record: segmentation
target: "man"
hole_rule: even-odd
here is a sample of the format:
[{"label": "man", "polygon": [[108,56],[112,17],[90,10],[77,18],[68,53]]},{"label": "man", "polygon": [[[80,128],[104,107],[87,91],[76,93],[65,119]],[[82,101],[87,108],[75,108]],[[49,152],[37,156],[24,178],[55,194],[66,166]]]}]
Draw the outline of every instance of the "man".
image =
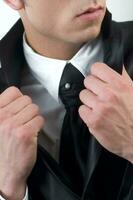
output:
[{"label": "man", "polygon": [[[76,200],[80,199],[85,200],[129,200],[133,199],[133,125],[133,86],[132,82],[133,74],[132,64],[133,58],[133,42],[132,37],[133,33],[132,22],[122,23],[116,23],[111,21],[111,15],[106,9],[106,0],[37,0],[4,0],[8,5],[14,9],[19,11],[22,21],[19,21],[0,42],[0,58],[1,62],[0,77],[0,86],[1,90],[0,101],[0,190],[1,198],[16,200],[26,199],[47,200]],[[65,92],[67,98],[72,95],[77,94],[68,103],[64,108],[63,104],[62,92]],[[41,140],[37,151],[37,141],[38,135]],[[73,75],[69,69],[75,72],[71,82],[69,78]],[[67,80],[62,76],[68,71]],[[66,117],[63,124],[63,119],[65,114],[66,107]],[[78,95],[83,105],[80,106]],[[73,125],[76,132],[71,131]],[[44,133],[38,134],[42,128]],[[67,130],[67,138],[63,133]],[[43,118],[46,120],[44,125]],[[70,117],[72,121],[71,125]]]}]

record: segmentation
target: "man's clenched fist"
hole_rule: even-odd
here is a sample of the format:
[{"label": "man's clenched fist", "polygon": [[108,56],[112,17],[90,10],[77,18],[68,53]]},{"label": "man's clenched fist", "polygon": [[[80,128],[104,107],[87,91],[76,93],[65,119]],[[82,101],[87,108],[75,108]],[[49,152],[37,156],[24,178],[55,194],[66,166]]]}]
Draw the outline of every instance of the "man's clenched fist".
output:
[{"label": "man's clenched fist", "polygon": [[22,94],[19,89],[14,87],[10,87],[3,92],[0,96],[0,190],[4,196],[8,199],[18,200],[23,198],[25,193],[26,181],[34,165],[36,160],[37,146],[37,136],[44,123],[43,119],[39,113],[39,109],[37,105],[33,104],[31,98]]}]

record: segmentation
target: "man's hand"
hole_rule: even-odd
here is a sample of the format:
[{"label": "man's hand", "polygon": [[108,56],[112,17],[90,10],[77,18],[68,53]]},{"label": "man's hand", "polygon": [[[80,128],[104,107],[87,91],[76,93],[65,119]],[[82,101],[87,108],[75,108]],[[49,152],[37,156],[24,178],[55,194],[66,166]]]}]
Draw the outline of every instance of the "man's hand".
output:
[{"label": "man's hand", "polygon": [[31,99],[27,96],[23,95],[16,87],[11,87],[6,90],[0,95],[0,190],[5,198],[13,200],[22,200],[25,194],[26,181],[34,165],[36,160],[37,146],[37,139],[38,133],[42,127],[44,122],[42,117],[39,114],[39,109],[37,105],[33,104]]},{"label": "man's hand", "polygon": [[84,83],[86,88],[80,94],[80,98],[83,104],[79,109],[79,113],[81,117],[87,125],[90,131],[99,142],[103,146],[109,151],[126,159],[133,163],[133,83],[131,79],[128,75],[124,69],[122,76],[110,68],[106,65],[101,63],[97,63],[92,66],[91,70],[91,74],[85,79]]}]

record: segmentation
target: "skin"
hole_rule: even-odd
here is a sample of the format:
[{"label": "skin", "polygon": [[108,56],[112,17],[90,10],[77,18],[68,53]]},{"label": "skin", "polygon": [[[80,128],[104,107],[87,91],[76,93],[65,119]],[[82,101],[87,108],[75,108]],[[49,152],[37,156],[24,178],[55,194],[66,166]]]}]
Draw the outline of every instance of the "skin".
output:
[{"label": "skin", "polygon": [[[8,5],[19,12],[23,22],[25,29],[27,41],[32,48],[38,53],[48,57],[62,59],[70,59],[86,41],[92,41],[99,35],[102,21],[104,17],[106,6],[106,0],[25,0],[25,2],[18,0],[5,0]],[[124,67],[122,76],[110,69],[109,67],[102,63],[92,65],[91,74],[86,78],[84,83],[86,88],[80,94],[80,98],[83,104],[79,109],[79,113],[81,117],[87,125],[94,137],[106,148],[110,151],[132,162],[133,162],[133,148],[132,127],[133,117],[132,108],[133,96],[132,81],[124,69]],[[0,178],[0,189],[7,199],[19,200],[23,198],[25,193],[26,181],[34,165],[36,159],[37,133],[42,128],[43,121],[35,105],[31,103],[31,100],[25,100],[25,96],[17,89],[10,88],[0,95],[0,107],[0,111],[4,117],[0,118]],[[89,8],[98,5],[103,6],[103,10],[97,19],[91,21],[78,18],[76,16]],[[34,118],[39,117],[38,122],[35,123]],[[4,101],[5,103],[4,107],[1,105]],[[17,108],[20,103],[21,109]],[[15,109],[17,113],[13,113]],[[8,174],[9,171],[13,173]],[[9,175],[7,180],[7,174]],[[27,125],[25,130],[26,123]]]}]

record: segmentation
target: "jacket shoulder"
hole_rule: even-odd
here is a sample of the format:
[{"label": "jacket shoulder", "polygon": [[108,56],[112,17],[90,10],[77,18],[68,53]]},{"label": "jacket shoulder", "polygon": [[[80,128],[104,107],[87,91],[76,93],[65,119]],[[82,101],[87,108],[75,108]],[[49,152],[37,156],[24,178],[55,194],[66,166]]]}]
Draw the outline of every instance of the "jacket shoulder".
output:
[{"label": "jacket shoulder", "polygon": [[8,52],[11,53],[14,46],[19,42],[20,42],[21,39],[22,41],[23,31],[24,33],[24,28],[21,20],[19,19],[16,23],[8,32],[0,41],[0,57],[3,56],[4,52],[5,53],[7,54]]},{"label": "jacket shoulder", "polygon": [[132,41],[133,35],[133,21],[118,22],[113,21],[112,24],[112,29],[116,29],[120,31],[122,36],[122,38],[127,45],[129,42],[130,46],[132,42],[133,45],[133,39]]}]

